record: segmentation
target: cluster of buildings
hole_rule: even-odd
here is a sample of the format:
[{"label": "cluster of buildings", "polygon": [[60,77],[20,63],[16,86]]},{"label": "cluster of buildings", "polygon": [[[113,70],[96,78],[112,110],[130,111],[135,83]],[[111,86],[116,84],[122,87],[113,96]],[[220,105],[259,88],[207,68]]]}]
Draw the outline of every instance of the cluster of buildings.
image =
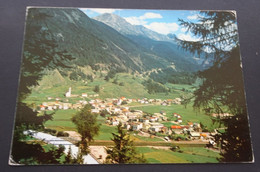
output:
[{"label": "cluster of buildings", "polygon": [[47,110],[51,111],[52,110],[56,110],[60,109],[64,110],[71,109],[79,109],[83,108],[87,103],[88,105],[88,102],[84,100],[80,100],[80,101],[74,104],[65,102],[61,102],[57,100],[55,101],[48,102],[44,102],[36,108],[38,109],[36,110],[42,111]]},{"label": "cluster of buildings", "polygon": [[[158,133],[162,133],[167,135],[171,135],[172,133],[179,134],[189,134],[191,138],[195,138],[208,137],[208,134],[202,133],[200,125],[201,124],[189,122],[187,125],[182,125],[182,116],[177,113],[172,113],[176,120],[171,122],[174,124],[170,127],[163,126],[165,125],[162,123],[168,121],[168,119],[165,112],[162,111],[157,113],[151,114],[147,114],[140,110],[134,110],[126,105],[133,102],[137,102],[141,104],[147,104],[162,105],[164,106],[174,104],[181,104],[181,99],[179,98],[165,100],[157,99],[149,99],[145,98],[141,99],[129,99],[125,97],[115,98],[107,98],[103,100],[98,98],[92,99],[88,101],[82,99],[73,104],[68,102],[62,102],[60,98],[55,98],[48,97],[48,100],[53,100],[55,101],[43,102],[37,109],[41,111],[46,110],[52,110],[61,109],[65,110],[70,109],[79,109],[83,108],[87,104],[91,104],[91,113],[96,113],[103,114],[106,119],[106,124],[109,125],[116,126],[121,122],[124,128],[128,130],[139,131],[148,133],[153,134]],[[65,97],[68,98],[77,96],[79,95],[72,95],[70,87],[67,93],[66,91]],[[92,97],[98,97],[98,94],[94,95],[87,95],[86,93],[82,93],[81,98]]]},{"label": "cluster of buildings", "polygon": [[172,104],[176,104],[180,105],[182,100],[180,99],[182,98],[169,99],[165,100],[157,99],[152,99],[142,98],[144,99],[139,99],[135,100],[135,99],[132,101],[136,101],[142,104],[147,104],[152,103],[158,105],[168,106]]}]

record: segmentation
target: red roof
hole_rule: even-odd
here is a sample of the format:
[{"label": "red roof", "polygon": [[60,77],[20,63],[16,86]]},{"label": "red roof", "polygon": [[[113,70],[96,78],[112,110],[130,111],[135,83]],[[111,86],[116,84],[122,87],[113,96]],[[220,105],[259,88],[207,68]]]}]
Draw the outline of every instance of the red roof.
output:
[{"label": "red roof", "polygon": [[183,127],[179,126],[173,125],[170,127],[173,129],[181,129]]}]

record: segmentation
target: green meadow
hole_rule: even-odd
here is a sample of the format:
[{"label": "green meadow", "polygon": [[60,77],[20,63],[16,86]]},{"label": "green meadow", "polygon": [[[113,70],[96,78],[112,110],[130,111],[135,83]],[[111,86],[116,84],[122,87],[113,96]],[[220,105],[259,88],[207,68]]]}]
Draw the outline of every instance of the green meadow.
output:
[{"label": "green meadow", "polygon": [[[72,94],[80,95],[83,93],[90,95],[97,94],[93,91],[96,86],[99,86],[99,99],[125,97],[139,99],[143,98],[154,99],[160,99],[164,100],[169,99],[173,99],[179,97],[189,97],[196,88],[196,87],[192,85],[170,84],[168,83],[164,85],[172,91],[165,93],[159,93],[149,94],[142,83],[146,78],[133,76],[133,75],[123,73],[119,73],[112,79],[106,81],[101,77],[96,77],[91,83],[90,81],[86,82],[72,81],[67,78],[57,78],[56,80],[60,79],[63,84],[51,84],[50,82],[56,83],[47,75],[40,83],[40,85],[33,90],[31,95],[24,101],[28,104],[40,105],[42,102],[55,101],[55,99],[49,100],[46,98],[51,97],[55,98],[59,97],[62,101],[66,102],[75,103],[80,100],[89,100],[95,98],[85,98],[79,97],[71,98],[67,98],[63,95],[68,91],[68,87],[72,87]],[[200,163],[205,162],[214,163],[218,162],[219,153],[208,150],[201,146],[196,147],[195,145],[187,145],[181,148],[182,152],[174,152],[170,150],[157,149],[149,147],[137,147],[138,153],[143,153],[149,164],[150,163]],[[191,103],[186,106],[173,104],[169,106],[142,104],[135,102],[126,105],[133,109],[138,109],[150,114],[157,113],[164,111],[169,121],[162,121],[163,124],[168,127],[174,125],[171,121],[175,120],[173,113],[181,114],[184,125],[190,122],[203,123],[209,130],[213,130],[214,128],[218,128],[218,124],[213,124],[210,117],[201,112],[196,112],[193,108]],[[57,110],[53,116],[53,119],[46,122],[45,127],[57,130],[58,131],[77,131],[75,124],[70,120],[77,112],[77,110],[70,109],[68,110]],[[107,141],[111,141],[112,134],[117,132],[116,126],[110,126],[105,123],[105,118],[98,116],[98,122],[100,125],[100,130],[98,135],[94,137],[95,140],[106,143]],[[132,132],[130,132],[131,138],[138,146],[146,146],[145,142],[150,144],[170,146],[170,143],[168,144],[161,139],[156,137],[153,138],[141,136]],[[117,83],[124,83],[124,85],[115,84],[113,79],[117,79]]]},{"label": "green meadow", "polygon": [[147,159],[148,163],[218,163],[219,153],[215,152],[212,151],[202,147],[183,147],[179,148],[184,152],[174,152],[170,150],[158,149],[147,147],[137,147],[137,151],[141,154],[144,154],[144,157]]}]

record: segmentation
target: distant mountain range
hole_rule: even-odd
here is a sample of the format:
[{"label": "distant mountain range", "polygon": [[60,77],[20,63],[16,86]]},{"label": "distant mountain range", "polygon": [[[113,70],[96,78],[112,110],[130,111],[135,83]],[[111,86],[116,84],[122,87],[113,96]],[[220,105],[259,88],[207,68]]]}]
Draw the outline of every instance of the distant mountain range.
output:
[{"label": "distant mountain range", "polygon": [[[59,49],[67,51],[75,57],[75,61],[70,62],[74,65],[79,66],[98,65],[105,70],[109,70],[112,68],[117,68],[126,72],[137,72],[141,73],[155,69],[164,69],[170,67],[174,64],[176,71],[195,71],[202,68],[200,64],[196,62],[191,54],[181,51],[168,36],[157,33],[142,26],[138,26],[132,25],[119,16],[112,14],[104,14],[93,19],[90,18],[80,10],[76,9],[48,8],[31,8],[28,13],[28,18],[32,19],[29,24],[27,20],[27,27],[37,26],[42,30],[48,30],[55,38],[58,44]],[[37,20],[33,20],[39,16],[47,16]]]},{"label": "distant mountain range", "polygon": [[195,71],[202,68],[208,65],[201,65],[204,60],[203,54],[200,58],[196,57],[190,53],[184,51],[175,43],[173,34],[163,35],[146,28],[146,27],[139,25],[133,25],[129,23],[123,18],[117,15],[109,13],[106,13],[93,18],[94,19],[99,21],[113,28],[123,35],[127,37],[140,46],[152,52],[157,55],[167,59],[169,62],[174,62],[178,70],[187,71]]},{"label": "distant mountain range", "polygon": [[168,37],[168,36],[160,34],[151,30],[146,28],[146,27],[139,25],[133,25],[129,23],[123,18],[117,15],[110,13],[106,13],[104,14],[103,14],[93,18],[94,19],[98,21],[102,22],[107,25],[113,28],[123,35],[142,36],[142,37],[149,38],[153,40],[160,41],[168,41],[173,42],[173,40]]}]

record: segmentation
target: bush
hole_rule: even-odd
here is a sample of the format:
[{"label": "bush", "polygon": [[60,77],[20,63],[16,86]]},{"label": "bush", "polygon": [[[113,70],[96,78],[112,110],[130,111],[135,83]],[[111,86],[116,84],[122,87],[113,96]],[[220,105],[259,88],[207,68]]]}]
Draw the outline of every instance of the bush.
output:
[{"label": "bush", "polygon": [[180,147],[175,145],[172,145],[170,149],[170,150],[174,151],[172,152],[180,151]]},{"label": "bush", "polygon": [[172,139],[178,141],[183,140],[187,140],[186,136],[178,134],[171,136]]},{"label": "bush", "polygon": [[70,135],[68,133],[61,131],[59,131],[56,136],[59,137],[68,137]]},{"label": "bush", "polygon": [[55,129],[51,129],[47,128],[48,129],[44,129],[44,132],[52,135],[56,135],[57,131]]},{"label": "bush", "polygon": [[97,84],[93,90],[94,92],[99,93],[100,89],[98,85]]}]

